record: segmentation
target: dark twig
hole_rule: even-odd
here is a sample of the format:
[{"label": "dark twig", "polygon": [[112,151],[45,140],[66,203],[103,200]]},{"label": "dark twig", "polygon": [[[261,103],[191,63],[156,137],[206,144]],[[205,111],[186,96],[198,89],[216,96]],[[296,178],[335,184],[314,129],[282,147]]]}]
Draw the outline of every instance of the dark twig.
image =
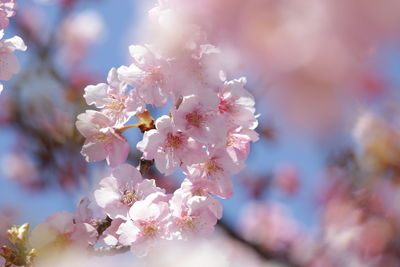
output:
[{"label": "dark twig", "polygon": [[146,173],[148,173],[149,170],[154,163],[154,160],[147,160],[142,157],[140,160],[139,166],[139,170],[143,177]]},{"label": "dark twig", "polygon": [[98,233],[98,236],[101,236],[106,229],[111,225],[112,221],[112,219],[111,218],[107,216],[105,219],[99,221],[97,226],[96,229]]},{"label": "dark twig", "polygon": [[302,266],[292,261],[292,260],[287,254],[269,250],[253,243],[252,243],[245,239],[241,236],[223,221],[221,219],[218,223],[218,226],[225,231],[226,234],[233,239],[250,248],[259,256],[264,260],[277,262],[286,265],[284,266],[299,267]]}]

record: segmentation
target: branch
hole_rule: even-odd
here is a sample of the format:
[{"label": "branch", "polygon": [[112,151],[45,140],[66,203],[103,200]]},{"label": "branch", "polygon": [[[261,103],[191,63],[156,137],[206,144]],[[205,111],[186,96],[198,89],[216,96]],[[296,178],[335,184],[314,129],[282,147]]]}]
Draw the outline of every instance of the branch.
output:
[{"label": "branch", "polygon": [[286,254],[288,253],[272,251],[253,243],[252,243],[245,239],[241,236],[223,221],[221,220],[219,221],[218,222],[218,226],[223,229],[228,236],[237,241],[250,248],[259,256],[263,259],[269,261],[274,261],[283,264],[286,266],[296,267],[300,267],[301,265],[297,263],[293,262],[293,260]]},{"label": "branch", "polygon": [[105,219],[99,221],[97,226],[96,229],[98,233],[99,238],[107,228],[111,225],[112,221],[112,219],[111,218],[107,216]]},{"label": "branch", "polygon": [[148,173],[149,170],[154,163],[154,160],[147,160],[142,157],[140,160],[139,165],[139,170],[142,175],[143,176]]}]

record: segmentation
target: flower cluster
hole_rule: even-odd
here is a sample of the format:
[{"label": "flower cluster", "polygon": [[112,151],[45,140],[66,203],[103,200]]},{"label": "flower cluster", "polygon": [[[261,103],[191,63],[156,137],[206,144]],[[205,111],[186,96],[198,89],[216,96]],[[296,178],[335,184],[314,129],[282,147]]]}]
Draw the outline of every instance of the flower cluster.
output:
[{"label": "flower cluster", "polygon": [[[89,110],[79,115],[76,124],[77,128],[86,139],[81,152],[89,163],[106,160],[108,165],[113,169],[109,176],[101,180],[99,189],[95,191],[96,202],[112,220],[111,226],[103,233],[102,239],[106,244],[130,246],[133,253],[139,256],[145,255],[153,244],[160,240],[185,239],[194,236],[210,234],[222,213],[222,206],[214,196],[229,198],[233,193],[231,176],[242,170],[249,152],[250,142],[258,141],[258,135],[254,130],[257,126],[253,96],[245,89],[246,78],[228,80],[219,63],[219,49],[208,42],[204,34],[198,27],[191,25],[179,46],[151,45],[133,45],[128,48],[133,62],[129,65],[111,69],[106,83],[86,86],[84,97],[88,105],[94,105],[98,110]],[[141,173],[134,167],[126,163],[130,147],[123,133],[134,126],[139,126],[144,133],[143,138],[137,145],[137,149],[142,152],[144,160],[153,160],[157,169],[165,175],[170,175],[180,169],[186,177],[179,188],[172,194],[166,194],[164,189],[157,187],[153,179],[143,179]],[[149,13],[151,18],[157,27],[167,27],[179,15],[163,1]],[[161,108],[172,106],[167,114],[153,120],[147,109],[150,106]],[[126,124],[135,116],[141,121],[136,124]]]},{"label": "flower cluster", "polygon": [[[16,36],[11,38],[2,40],[4,35],[4,29],[8,26],[9,22],[9,17],[14,15],[15,4],[15,0],[0,0],[0,80],[9,80],[12,76],[14,74],[18,72],[20,67],[17,59],[13,52],[16,50],[26,51],[26,47],[23,41],[20,37]],[[0,82],[0,94],[3,89],[3,86]]]},{"label": "flower cluster", "polygon": [[65,211],[55,213],[48,217],[45,222],[36,226],[31,233],[30,242],[32,246],[42,253],[48,253],[56,251],[72,245],[77,248],[84,248],[88,246],[88,244],[94,244],[97,237],[97,232],[95,226],[95,222],[92,218],[93,216],[92,211],[88,208],[89,200],[85,197],[79,204],[77,208],[77,213],[74,215],[69,212]]}]

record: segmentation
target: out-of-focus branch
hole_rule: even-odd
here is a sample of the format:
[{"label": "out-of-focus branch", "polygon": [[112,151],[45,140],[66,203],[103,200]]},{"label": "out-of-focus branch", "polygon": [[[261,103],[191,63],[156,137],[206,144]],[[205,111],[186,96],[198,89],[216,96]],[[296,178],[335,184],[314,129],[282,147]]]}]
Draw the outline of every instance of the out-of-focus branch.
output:
[{"label": "out-of-focus branch", "polygon": [[234,230],[222,220],[221,219],[218,223],[219,227],[224,230],[227,235],[236,241],[250,248],[259,256],[263,259],[265,260],[277,262],[283,264],[287,266],[298,267],[302,266],[297,263],[293,262],[291,258],[283,253],[268,250],[248,241],[241,236]]}]

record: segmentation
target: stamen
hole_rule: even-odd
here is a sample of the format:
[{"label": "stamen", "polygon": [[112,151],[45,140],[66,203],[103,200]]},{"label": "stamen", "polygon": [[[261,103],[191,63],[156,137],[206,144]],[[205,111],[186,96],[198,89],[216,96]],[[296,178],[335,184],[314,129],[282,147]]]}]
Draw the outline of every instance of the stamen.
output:
[{"label": "stamen", "polygon": [[115,99],[115,100],[112,101],[107,107],[107,109],[118,111],[124,110],[125,106],[121,101]]},{"label": "stamen", "polygon": [[196,127],[200,127],[200,126],[203,122],[204,121],[204,117],[196,111],[195,111],[186,115],[186,119],[189,124]]},{"label": "stamen", "polygon": [[99,142],[108,142],[112,137],[111,138],[110,134],[104,133],[99,133],[95,135],[94,134],[93,139]]},{"label": "stamen", "polygon": [[166,148],[171,148],[175,149],[180,147],[182,143],[182,141],[180,137],[172,134],[173,133],[168,133],[165,145]]},{"label": "stamen", "polygon": [[122,192],[121,201],[121,202],[129,206],[130,208],[136,201],[136,195],[134,190],[125,190]]},{"label": "stamen", "polygon": [[193,230],[197,227],[196,226],[193,219],[194,219],[194,218],[190,216],[186,216],[183,218],[183,222],[184,226],[185,226],[190,229]]},{"label": "stamen", "polygon": [[221,171],[224,169],[217,165],[217,163],[215,161],[215,160],[210,159],[212,160],[207,161],[205,164],[205,168],[208,174],[212,174],[216,172]]}]

